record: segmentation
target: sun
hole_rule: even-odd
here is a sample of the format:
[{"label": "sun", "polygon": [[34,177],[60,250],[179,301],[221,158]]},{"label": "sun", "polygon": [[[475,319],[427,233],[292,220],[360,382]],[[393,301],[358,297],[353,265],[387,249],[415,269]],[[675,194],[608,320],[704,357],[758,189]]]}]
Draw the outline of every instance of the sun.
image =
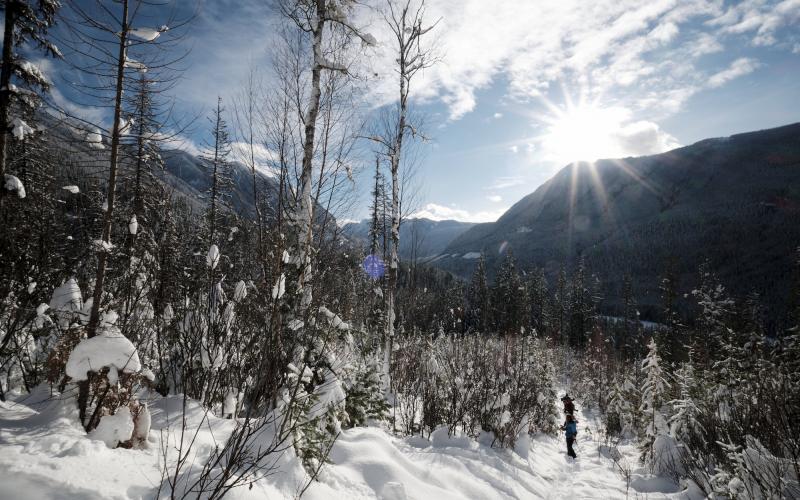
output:
[{"label": "sun", "polygon": [[538,141],[544,158],[561,164],[583,161],[591,162],[598,159],[624,156],[624,150],[621,132],[630,116],[626,109],[611,107],[601,107],[595,104],[577,104],[567,103],[565,107],[549,106],[549,113],[540,119],[546,126]]}]

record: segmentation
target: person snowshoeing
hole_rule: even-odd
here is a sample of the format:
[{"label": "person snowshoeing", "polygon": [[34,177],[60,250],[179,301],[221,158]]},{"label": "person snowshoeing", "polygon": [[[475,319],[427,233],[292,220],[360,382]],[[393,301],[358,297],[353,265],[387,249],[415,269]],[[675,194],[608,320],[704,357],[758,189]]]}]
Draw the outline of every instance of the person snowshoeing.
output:
[{"label": "person snowshoeing", "polygon": [[561,400],[564,406],[564,413],[567,415],[573,415],[575,410],[573,401],[569,396],[567,393]]},{"label": "person snowshoeing", "polygon": [[577,433],[577,422],[571,414],[567,414],[565,423],[560,428],[565,431],[567,447],[567,452],[569,456],[573,458],[577,458],[573,446]]}]

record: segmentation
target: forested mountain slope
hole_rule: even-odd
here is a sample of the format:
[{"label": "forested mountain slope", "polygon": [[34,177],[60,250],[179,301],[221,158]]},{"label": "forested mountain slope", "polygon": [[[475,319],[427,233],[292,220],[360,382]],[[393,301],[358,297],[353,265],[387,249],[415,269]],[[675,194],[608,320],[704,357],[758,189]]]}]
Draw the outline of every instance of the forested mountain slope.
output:
[{"label": "forested mountain slope", "polygon": [[677,278],[680,291],[685,294],[695,285],[698,266],[707,259],[735,294],[744,295],[753,290],[760,292],[768,305],[785,304],[793,250],[800,242],[800,123],[782,127],[704,141],[658,155],[569,165],[531,194],[512,206],[497,222],[477,225],[454,240],[442,253],[450,255],[437,260],[435,265],[467,277],[473,270],[474,260],[459,257],[472,252],[485,252],[489,269],[495,270],[502,258],[500,250],[510,249],[523,267],[544,267],[552,283],[562,263],[572,267],[580,256],[584,257],[587,267],[601,279],[607,296],[619,296],[624,274],[632,276],[636,297],[646,316],[659,301],[658,279],[671,267]]}]

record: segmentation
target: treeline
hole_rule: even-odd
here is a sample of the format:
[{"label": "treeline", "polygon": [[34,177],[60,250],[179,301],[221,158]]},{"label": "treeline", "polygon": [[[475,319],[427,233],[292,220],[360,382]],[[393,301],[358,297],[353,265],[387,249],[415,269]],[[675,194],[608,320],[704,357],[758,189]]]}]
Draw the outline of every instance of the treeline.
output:
[{"label": "treeline", "polygon": [[[794,426],[800,414],[800,370],[800,337],[796,326],[778,337],[765,333],[758,297],[752,295],[742,302],[733,301],[710,271],[704,269],[701,287],[691,293],[701,309],[695,326],[691,328],[678,324],[660,334],[656,329],[649,338],[646,353],[631,357],[621,357],[602,334],[594,339],[569,368],[574,380],[574,389],[580,396],[584,405],[599,408],[604,414],[606,446],[613,446],[621,439],[632,438],[640,443],[641,459],[654,473],[667,476],[704,495],[728,498],[793,498],[800,495],[800,441]],[[630,480],[631,465],[618,464],[622,473]]]}]

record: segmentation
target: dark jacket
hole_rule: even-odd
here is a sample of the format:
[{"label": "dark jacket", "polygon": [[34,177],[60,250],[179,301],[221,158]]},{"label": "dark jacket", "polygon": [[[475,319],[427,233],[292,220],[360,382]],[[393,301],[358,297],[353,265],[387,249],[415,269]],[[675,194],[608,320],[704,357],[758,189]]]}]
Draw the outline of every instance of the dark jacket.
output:
[{"label": "dark jacket", "polygon": [[566,422],[564,426],[566,433],[566,437],[568,438],[572,438],[576,437],[577,433],[577,426],[575,421],[570,421],[572,422]]}]

